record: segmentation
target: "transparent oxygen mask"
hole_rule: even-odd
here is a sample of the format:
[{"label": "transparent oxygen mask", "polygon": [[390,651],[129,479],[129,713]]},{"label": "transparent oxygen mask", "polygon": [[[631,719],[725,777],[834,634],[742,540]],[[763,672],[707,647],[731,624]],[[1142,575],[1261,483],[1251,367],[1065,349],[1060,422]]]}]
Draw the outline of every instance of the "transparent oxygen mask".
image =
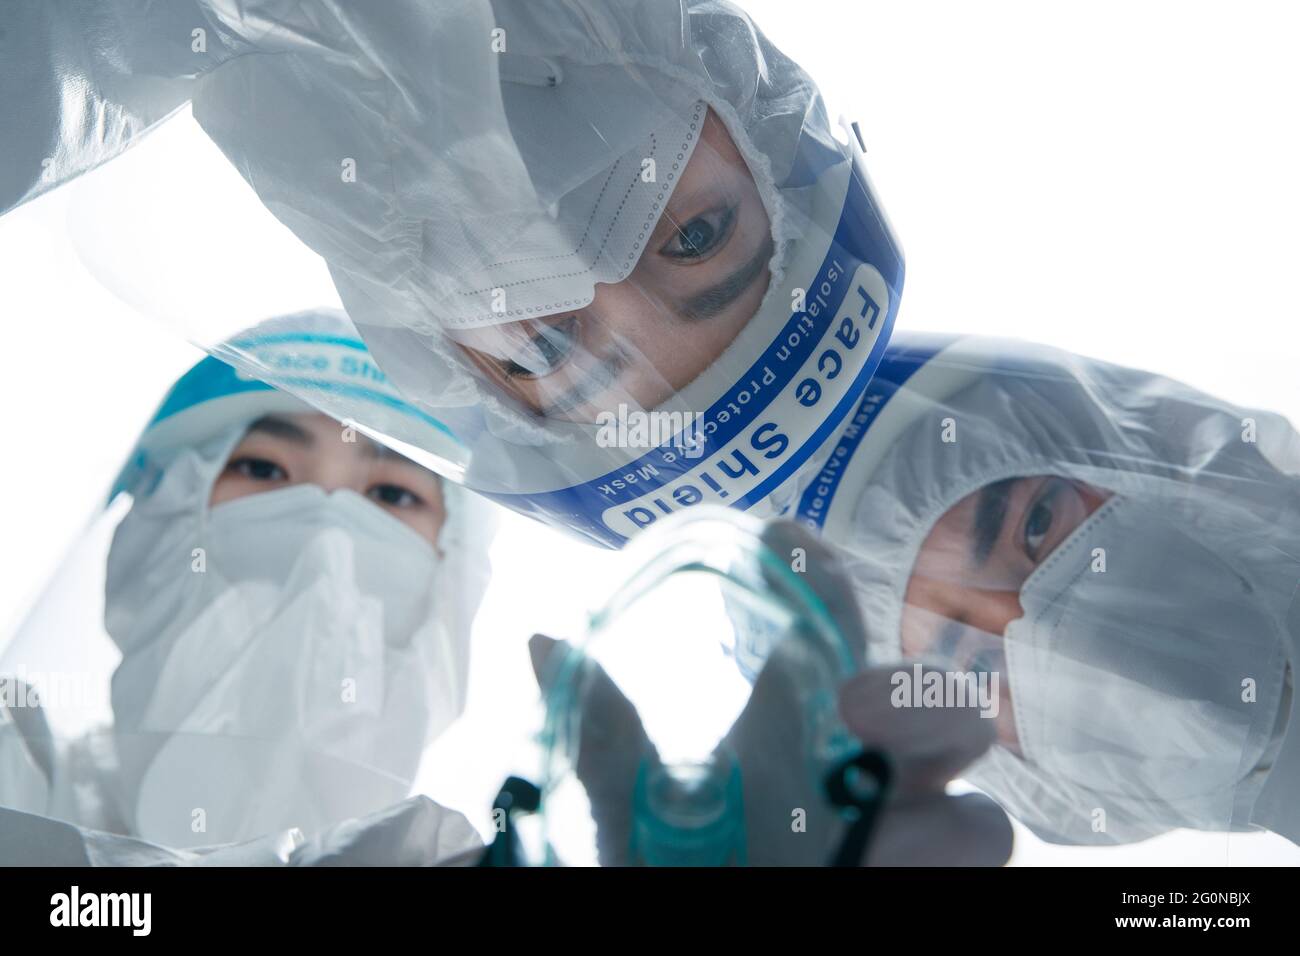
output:
[{"label": "transparent oxygen mask", "polygon": [[837,711],[837,686],[860,667],[860,658],[809,581],[762,540],[762,523],[727,509],[701,508],[658,526],[618,556],[633,569],[617,592],[591,618],[585,637],[573,644],[536,637],[529,648],[544,704],[533,781],[512,776],[498,797],[494,813],[497,835],[485,859],[493,863],[549,862],[570,865],[805,865],[860,861],[889,773],[881,756],[865,752],[842,724]]}]

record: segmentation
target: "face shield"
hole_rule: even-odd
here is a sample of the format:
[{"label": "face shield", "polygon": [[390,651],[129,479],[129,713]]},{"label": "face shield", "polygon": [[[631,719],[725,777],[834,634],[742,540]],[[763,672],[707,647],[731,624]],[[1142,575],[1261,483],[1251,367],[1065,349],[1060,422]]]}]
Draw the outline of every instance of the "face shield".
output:
[{"label": "face shield", "polygon": [[894,344],[825,468],[801,499],[799,516],[843,548],[873,634],[873,663],[927,661],[945,676],[904,693],[906,706],[952,706],[954,695],[975,693],[997,723],[999,744],[968,776],[1046,840],[1069,843],[1126,843],[1180,827],[1223,831],[1268,828],[1296,840],[1300,835],[1280,796],[1294,780],[1293,667],[1297,652],[1295,535],[1300,528],[1300,440],[1281,416],[1233,406],[1168,379],[1043,348],[974,339],[909,336]]},{"label": "face shield", "polygon": [[[231,296],[298,308],[339,296],[380,368],[410,405],[444,423],[458,437],[457,460],[439,462],[439,472],[516,510],[612,546],[677,510],[712,502],[767,516],[790,508],[803,475],[823,459],[832,433],[857,402],[889,338],[903,282],[902,254],[866,176],[858,140],[832,128],[812,78],[768,41],[744,13],[727,3],[625,2],[534,4],[516,0],[398,3],[348,15],[276,3],[204,3],[190,11],[202,50],[176,49],[165,31],[118,18],[107,47],[130,49],[78,94],[111,103],[125,119],[111,144],[87,130],[60,130],[68,145],[49,178],[55,182],[120,151],[148,126],[188,99],[193,113],[179,119],[208,144],[188,151],[168,127],[85,182],[80,246],[92,272],[211,351],[235,337],[228,317],[273,311],[215,307]],[[384,437],[391,433],[365,401],[338,395],[343,416]],[[268,373],[254,355],[222,354],[250,375]],[[144,75],[160,77],[150,98],[135,83]],[[20,200],[47,186],[8,189]]]},{"label": "face shield", "polygon": [[[0,749],[12,771],[0,786],[0,804],[176,848],[240,842],[294,827],[306,834],[390,806],[408,795],[425,748],[458,716],[464,706],[471,624],[486,586],[493,517],[483,504],[413,461],[265,382],[248,379],[215,358],[206,358],[176,383],[143,433],[104,507],[0,656],[10,724],[0,729]],[[382,378],[361,384],[370,357],[341,314],[290,316],[246,332],[241,342],[326,405],[338,394],[361,397],[424,447],[447,440],[438,423],[405,404]]]}]

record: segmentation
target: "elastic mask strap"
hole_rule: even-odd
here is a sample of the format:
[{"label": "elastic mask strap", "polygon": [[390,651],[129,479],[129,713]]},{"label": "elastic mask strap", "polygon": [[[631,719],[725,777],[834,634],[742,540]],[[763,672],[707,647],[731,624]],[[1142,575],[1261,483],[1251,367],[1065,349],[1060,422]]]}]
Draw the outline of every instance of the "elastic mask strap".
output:
[{"label": "elastic mask strap", "polygon": [[877,819],[888,795],[893,774],[888,760],[879,750],[860,751],[831,768],[824,781],[827,796],[831,804],[841,809],[848,828],[829,865],[836,867],[857,867],[863,865],[867,848]]},{"label": "elastic mask strap", "polygon": [[537,786],[519,777],[511,776],[506,780],[494,801],[492,819],[497,831],[493,841],[487,848],[477,865],[481,867],[519,867],[526,866],[514,826],[516,816],[534,813],[540,807],[541,791]]}]

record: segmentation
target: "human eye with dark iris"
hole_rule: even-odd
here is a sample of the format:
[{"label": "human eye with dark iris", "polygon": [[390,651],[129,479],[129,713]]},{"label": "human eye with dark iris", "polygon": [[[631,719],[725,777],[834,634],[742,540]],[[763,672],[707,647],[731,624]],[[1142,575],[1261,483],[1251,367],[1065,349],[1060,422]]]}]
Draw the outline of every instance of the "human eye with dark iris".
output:
[{"label": "human eye with dark iris", "polygon": [[538,369],[531,368],[510,359],[502,359],[499,363],[504,373],[511,378],[534,379],[550,375],[563,365],[571,356],[578,339],[578,319],[576,315],[571,315],[552,325],[542,325],[536,328],[528,338],[528,347],[532,349],[537,360]]},{"label": "human eye with dark iris", "polygon": [[736,207],[727,207],[697,216],[678,226],[673,235],[660,250],[660,254],[676,260],[694,263],[708,258],[724,245],[732,232],[736,217]]},{"label": "human eye with dark iris", "polygon": [[273,461],[263,458],[247,456],[232,461],[228,466],[229,470],[248,479],[261,482],[283,481],[288,479],[288,474],[285,469]]},{"label": "human eye with dark iris", "polygon": [[377,485],[369,489],[367,493],[371,499],[382,505],[399,509],[409,509],[421,506],[425,503],[418,495],[408,489],[396,484],[387,483]]},{"label": "human eye with dark iris", "polygon": [[1052,529],[1055,517],[1056,500],[1065,484],[1058,479],[1051,479],[1045,483],[1043,490],[1027,513],[1024,526],[1023,540],[1026,554],[1036,563],[1041,558],[1041,551]]}]

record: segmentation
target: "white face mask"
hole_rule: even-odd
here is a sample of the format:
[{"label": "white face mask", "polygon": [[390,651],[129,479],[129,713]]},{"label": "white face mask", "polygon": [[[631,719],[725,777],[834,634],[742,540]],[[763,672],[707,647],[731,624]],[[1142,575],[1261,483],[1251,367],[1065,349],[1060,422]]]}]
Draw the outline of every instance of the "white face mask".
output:
[{"label": "white face mask", "polygon": [[[1098,820],[1155,831],[1180,826],[1222,830],[1244,825],[1260,779],[1251,777],[1271,739],[1282,696],[1286,663],[1284,634],[1246,573],[1187,530],[1172,503],[1114,496],[1098,510],[1025,582],[1020,595],[1025,615],[1007,626],[1005,649],[1018,735],[1025,759],[1053,783],[1052,790],[1072,796],[1059,823],[1062,835],[1095,828]],[[1031,815],[1042,820],[1044,807]]]},{"label": "white face mask", "polygon": [[[106,622],[127,657],[113,680],[125,805],[134,805],[134,825],[140,836],[170,845],[197,845],[233,841],[292,826],[307,830],[392,803],[406,795],[426,740],[460,713],[465,661],[437,618],[439,557],[430,543],[358,494],[300,485],[219,504],[197,520],[161,523],[139,566],[110,583]],[[134,671],[126,666],[134,658],[149,662]]]}]

